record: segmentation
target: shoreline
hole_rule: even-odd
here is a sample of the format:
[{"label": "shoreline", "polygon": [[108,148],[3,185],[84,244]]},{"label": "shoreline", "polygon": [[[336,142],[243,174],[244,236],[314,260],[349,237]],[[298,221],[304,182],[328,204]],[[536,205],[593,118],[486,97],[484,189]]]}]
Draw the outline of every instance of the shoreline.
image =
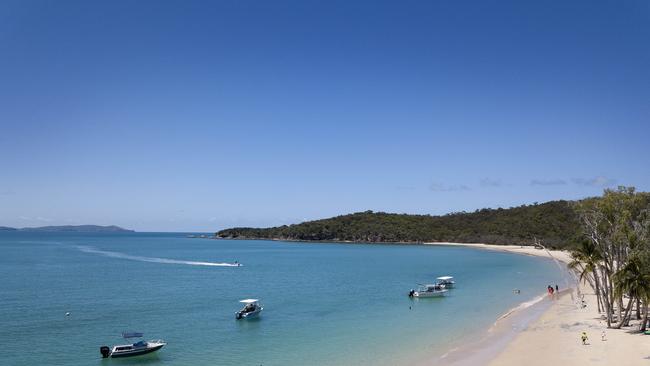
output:
[{"label": "shoreline", "polygon": [[[494,358],[487,365],[512,366],[524,364],[530,366],[554,364],[559,365],[569,364],[573,365],[594,364],[648,365],[648,356],[647,345],[650,338],[638,332],[637,322],[631,321],[632,326],[619,329],[608,329],[605,322],[597,311],[596,296],[593,289],[585,284],[579,284],[575,292],[584,295],[586,307],[579,306],[578,300],[564,296],[553,302],[550,308],[525,328]],[[581,343],[580,336],[581,332],[586,332],[589,339],[586,346]]]},{"label": "shoreline", "polygon": [[[563,365],[604,364],[647,365],[650,358],[650,352],[646,350],[650,338],[638,332],[637,322],[633,320],[630,327],[624,327],[620,330],[608,329],[597,310],[594,290],[586,284],[578,283],[574,273],[566,270],[566,265],[572,260],[568,250],[538,249],[532,246],[473,243],[433,242],[411,243],[377,243],[389,245],[410,245],[455,246],[495,251],[546,258],[554,261],[560,270],[567,271],[566,284],[560,292],[551,298],[545,294],[529,299],[499,316],[490,328],[480,334],[451,345],[445,353],[432,355],[410,364],[419,365],[463,366],[469,365],[516,366],[524,365],[531,366],[554,364]],[[582,345],[580,335],[583,331],[587,333],[589,340],[587,345]],[[343,244],[356,244],[356,242],[333,241],[320,243]],[[582,295],[587,307],[578,306]],[[274,240],[277,241],[314,243],[311,241]],[[605,337],[601,341],[601,335],[604,331]],[[533,302],[529,307],[524,304]]]},{"label": "shoreline", "polygon": [[[449,351],[448,354],[461,351],[466,352],[463,356],[451,361],[430,360],[429,364],[458,365],[527,366],[604,364],[602,365],[618,364],[634,366],[639,365],[647,365],[650,355],[647,346],[650,337],[638,332],[638,321],[632,320],[631,326],[620,329],[608,329],[602,315],[598,313],[595,292],[588,284],[576,282],[575,274],[571,273],[574,277],[573,283],[547,302],[547,307],[542,311],[532,315],[527,322],[517,323],[517,317],[524,317],[527,312],[535,312],[535,305],[522,310],[512,309],[497,320],[487,333],[496,332],[493,340],[488,340],[482,345],[480,340]],[[483,244],[441,243],[426,243],[430,245],[442,245],[463,246],[554,259],[567,265],[572,259],[567,251],[538,249],[524,246],[507,246]],[[581,332],[586,332],[589,339],[587,345],[583,345],[580,339]],[[471,346],[482,346],[483,350],[472,352]],[[586,307],[580,306],[581,297],[585,300]]]},{"label": "shoreline", "polygon": [[552,249],[538,249],[533,246],[521,245],[505,245],[476,243],[463,243],[441,242],[425,242],[421,245],[444,246],[458,246],[504,252],[546,258],[559,261],[568,264],[572,260],[570,255],[567,251]]},{"label": "shoreline", "polygon": [[429,242],[422,245],[443,246],[456,246],[495,251],[507,253],[532,256],[552,260],[557,264],[560,271],[566,271],[565,284],[560,292],[550,297],[544,292],[524,301],[500,315],[489,328],[473,338],[464,340],[462,344],[455,345],[441,356],[437,355],[432,356],[416,365],[432,365],[457,366],[489,364],[500,356],[520,334],[524,330],[534,323],[551,309],[557,299],[569,295],[572,299],[576,284],[569,284],[570,274],[565,266],[572,260],[568,251],[539,249],[532,246],[510,245],[478,244],[439,242]]},{"label": "shoreline", "polygon": [[[537,296],[527,299],[499,316],[490,327],[479,335],[464,340],[459,344],[451,345],[450,349],[442,355],[431,355],[414,363],[417,365],[434,365],[458,366],[482,364],[488,364],[502,356],[504,352],[510,348],[512,343],[518,338],[523,331],[536,322],[554,307],[554,303],[545,293],[541,292]],[[552,298],[574,298],[573,293],[576,289],[576,283],[569,284],[570,273],[565,267],[572,259],[569,252],[563,250],[535,248],[534,246],[518,245],[506,245],[475,243],[432,242],[414,242],[392,243],[384,242],[378,243],[346,241],[313,241],[269,239],[273,241],[281,241],[289,243],[302,243],[359,244],[445,246],[453,246],[487,250],[544,258],[554,261],[560,271],[566,271],[565,284],[562,291]],[[527,362],[511,363],[518,366]]]}]

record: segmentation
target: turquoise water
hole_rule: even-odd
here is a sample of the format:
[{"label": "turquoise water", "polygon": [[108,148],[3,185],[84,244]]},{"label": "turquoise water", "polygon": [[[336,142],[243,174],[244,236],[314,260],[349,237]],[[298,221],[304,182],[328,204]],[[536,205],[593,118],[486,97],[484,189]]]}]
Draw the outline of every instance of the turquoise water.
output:
[{"label": "turquoise water", "polygon": [[[543,293],[548,284],[561,283],[562,275],[551,260],[468,248],[394,245],[327,244],[189,239],[183,234],[134,233],[120,234],[0,233],[0,344],[3,365],[258,365],[377,365],[408,364],[445,351],[449,345],[464,336],[485,330],[501,314],[520,303]],[[101,360],[99,346],[120,343],[119,334],[127,330],[144,332],[147,339],[161,338],[170,343],[157,354],[130,359]],[[407,292],[419,282],[432,282],[437,275],[455,275],[459,286],[442,299],[408,299]],[[259,321],[235,321],[234,313],[240,306],[238,300],[249,297],[261,298],[265,309]],[[242,267],[211,266],[205,264],[241,261]],[[513,295],[512,288],[522,289],[521,295]]]}]

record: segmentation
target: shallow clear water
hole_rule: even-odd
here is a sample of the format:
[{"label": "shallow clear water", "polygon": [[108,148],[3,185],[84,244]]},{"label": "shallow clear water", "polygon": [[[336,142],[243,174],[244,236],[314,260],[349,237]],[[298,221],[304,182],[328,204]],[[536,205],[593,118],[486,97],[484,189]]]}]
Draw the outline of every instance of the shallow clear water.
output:
[{"label": "shallow clear water", "polygon": [[[133,233],[121,234],[0,233],[0,341],[3,365],[128,365],[132,364],[173,365],[365,365],[410,363],[445,351],[448,346],[464,336],[485,330],[501,314],[520,303],[544,292],[548,284],[561,283],[562,275],[551,260],[459,247],[396,245],[329,244],[189,239],[183,234]],[[120,343],[121,331],[143,331],[147,339],[162,338],[170,343],[154,355],[120,360],[101,360],[99,346]],[[406,295],[409,289],[447,274],[455,276],[459,286],[442,299],[409,299]],[[261,298],[265,308],[259,320],[235,322],[234,313],[240,306],[238,300],[250,297]],[[244,263],[242,267],[199,265],[195,262],[223,263],[237,261]],[[512,288],[522,289],[521,294],[513,295]]]}]

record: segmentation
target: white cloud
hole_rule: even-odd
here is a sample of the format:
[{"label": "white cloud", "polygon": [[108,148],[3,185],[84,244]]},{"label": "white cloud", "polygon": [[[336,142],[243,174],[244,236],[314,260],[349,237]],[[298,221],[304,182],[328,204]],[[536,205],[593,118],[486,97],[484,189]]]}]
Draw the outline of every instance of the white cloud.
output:
[{"label": "white cloud", "polygon": [[607,187],[612,186],[616,184],[616,180],[614,179],[603,176],[597,176],[597,177],[585,179],[586,178],[576,178],[572,179],[573,183],[584,186],[599,187]]},{"label": "white cloud", "polygon": [[482,180],[481,178],[480,185],[483,187],[500,187],[504,185],[502,181],[497,179],[483,178]]},{"label": "white cloud", "polygon": [[545,186],[562,185],[566,185],[567,183],[565,180],[561,179],[535,179],[531,180],[530,185],[535,186]]},{"label": "white cloud", "polygon": [[440,183],[434,182],[429,185],[429,190],[436,192],[444,192],[463,191],[467,191],[471,189],[468,186],[464,185],[447,185]]}]

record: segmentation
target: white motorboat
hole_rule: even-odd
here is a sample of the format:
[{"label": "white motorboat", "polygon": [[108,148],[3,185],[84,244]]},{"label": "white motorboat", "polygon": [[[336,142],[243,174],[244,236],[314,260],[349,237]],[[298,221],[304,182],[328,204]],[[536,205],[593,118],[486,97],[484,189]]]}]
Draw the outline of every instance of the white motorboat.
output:
[{"label": "white motorboat", "polygon": [[449,291],[439,284],[427,284],[425,285],[419,285],[418,289],[416,290],[411,289],[409,293],[409,297],[416,297],[420,298],[433,297],[439,297],[444,296],[447,291]]},{"label": "white motorboat", "polygon": [[451,276],[442,276],[437,278],[437,283],[444,286],[445,289],[454,288],[455,286],[455,282],[453,277]]},{"label": "white motorboat", "polygon": [[241,319],[245,319],[258,317],[261,312],[263,308],[258,299],[245,299],[238,302],[246,304],[242,309],[235,313],[235,317],[237,320]]},{"label": "white motorboat", "polygon": [[[111,348],[107,346],[103,346],[100,348],[100,352],[103,358],[115,358],[136,356],[146,354],[157,351],[164,347],[167,343],[161,340],[153,340],[147,341],[141,340],[132,344],[116,345]],[[123,333],[124,339],[142,337],[144,334],[137,332],[130,333]]]}]

